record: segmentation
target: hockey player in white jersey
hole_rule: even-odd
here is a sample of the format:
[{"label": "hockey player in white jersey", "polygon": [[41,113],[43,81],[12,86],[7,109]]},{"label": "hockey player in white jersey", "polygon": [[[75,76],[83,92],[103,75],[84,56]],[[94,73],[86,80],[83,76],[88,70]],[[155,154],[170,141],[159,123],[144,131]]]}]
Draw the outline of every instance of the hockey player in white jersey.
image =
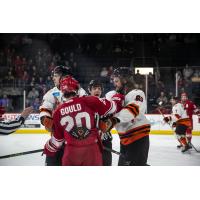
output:
[{"label": "hockey player in white jersey", "polygon": [[[114,125],[119,135],[120,139],[120,151],[123,156],[120,156],[118,164],[119,166],[130,165],[143,166],[147,165],[148,154],[149,148],[149,141],[150,123],[145,116],[146,106],[146,102],[144,92],[140,90],[134,89],[134,82],[132,72],[129,68],[125,67],[120,67],[114,71],[113,75],[114,79],[114,84],[116,88],[116,92],[120,93],[125,95],[125,100],[123,109],[119,113],[115,114],[113,118],[109,119],[112,121],[110,124]],[[112,92],[108,93],[107,97],[114,94],[113,90]]]},{"label": "hockey player in white jersey", "polygon": [[[59,89],[59,83],[61,78],[70,75],[72,75],[71,70],[69,67],[63,66],[56,66],[52,72],[52,77],[55,87],[51,89],[44,95],[42,104],[40,107],[40,116],[41,124],[45,126],[45,129],[49,131],[50,132],[52,132],[52,127],[53,123],[52,118],[53,112],[58,105],[64,101],[62,93]],[[62,151],[60,152],[58,152],[56,156],[54,158],[50,157],[46,157],[46,162],[45,164],[49,166],[54,165],[61,165],[60,158],[62,155]],[[87,95],[87,94],[84,89],[80,88],[78,92],[79,95],[82,96]]]},{"label": "hockey player in white jersey", "polygon": [[170,101],[173,107],[172,108],[172,112],[171,116],[164,117],[164,119],[163,120],[168,123],[171,124],[172,127],[175,127],[175,131],[177,139],[178,140],[180,144],[176,147],[178,148],[182,148],[181,152],[185,152],[191,148],[191,147],[188,143],[186,136],[186,131],[187,129],[192,127],[191,124],[191,120],[190,120],[186,110],[184,109],[184,105],[178,102],[178,98],[176,97],[172,97]]}]

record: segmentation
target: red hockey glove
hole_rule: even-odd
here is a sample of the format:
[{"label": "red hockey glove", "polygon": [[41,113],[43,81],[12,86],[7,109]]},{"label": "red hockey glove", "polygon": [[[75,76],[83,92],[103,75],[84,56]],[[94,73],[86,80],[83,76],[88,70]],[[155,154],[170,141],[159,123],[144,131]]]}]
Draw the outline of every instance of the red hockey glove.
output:
[{"label": "red hockey glove", "polygon": [[50,138],[46,143],[44,147],[44,149],[43,154],[47,154],[46,155],[51,157],[54,156],[55,156],[55,155],[57,151],[57,150],[53,144],[52,143]]},{"label": "red hockey glove", "polygon": [[104,120],[100,120],[99,123],[99,128],[103,133],[110,132],[110,131],[114,126],[116,124],[120,122],[120,121],[119,119],[115,117],[110,117],[112,118],[108,118]]}]

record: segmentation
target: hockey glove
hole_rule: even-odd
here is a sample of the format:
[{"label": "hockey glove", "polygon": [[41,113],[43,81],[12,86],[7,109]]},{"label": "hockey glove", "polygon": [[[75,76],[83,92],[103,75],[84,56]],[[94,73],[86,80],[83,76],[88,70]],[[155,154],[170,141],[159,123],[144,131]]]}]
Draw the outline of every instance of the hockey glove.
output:
[{"label": "hockey glove", "polygon": [[163,120],[164,121],[167,123],[170,121],[171,121],[171,116],[167,117],[164,117]]},{"label": "hockey glove", "polygon": [[42,118],[41,116],[41,122],[44,127],[45,125],[45,129],[50,132],[52,132],[53,126],[53,119],[52,118],[47,116],[43,116]]},{"label": "hockey glove", "polygon": [[108,118],[105,120],[100,120],[99,125],[100,130],[104,133],[109,132],[110,132],[110,131],[114,126],[116,124],[120,122],[120,120],[119,119],[115,117],[110,117],[112,118]]},{"label": "hockey glove", "polygon": [[176,122],[173,122],[172,127],[175,128],[176,126]]},{"label": "hockey glove", "polygon": [[116,113],[120,111],[122,109],[124,102],[124,100],[125,96],[121,94],[117,93],[118,94],[113,95],[111,99],[113,101],[117,104],[117,109]]}]

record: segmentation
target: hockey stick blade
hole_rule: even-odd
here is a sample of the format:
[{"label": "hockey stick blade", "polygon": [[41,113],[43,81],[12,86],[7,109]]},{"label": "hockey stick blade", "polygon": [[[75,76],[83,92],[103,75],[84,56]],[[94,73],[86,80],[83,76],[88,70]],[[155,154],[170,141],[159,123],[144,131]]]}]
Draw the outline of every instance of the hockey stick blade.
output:
[{"label": "hockey stick blade", "polygon": [[13,157],[25,155],[34,153],[43,152],[44,149],[37,149],[39,150],[35,150],[23,152],[12,154],[7,155],[3,156],[0,156],[0,159],[10,158]]},{"label": "hockey stick blade", "polygon": [[195,148],[193,149],[198,153],[200,153],[200,151],[196,149],[196,148],[191,142],[189,144],[193,147],[191,148]]}]

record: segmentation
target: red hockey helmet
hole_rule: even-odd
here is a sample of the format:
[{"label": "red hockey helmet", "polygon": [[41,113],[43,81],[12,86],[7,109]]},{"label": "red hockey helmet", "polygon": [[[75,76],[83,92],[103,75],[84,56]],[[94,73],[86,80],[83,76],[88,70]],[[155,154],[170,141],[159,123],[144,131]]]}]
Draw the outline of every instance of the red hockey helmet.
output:
[{"label": "red hockey helmet", "polygon": [[64,93],[69,93],[74,92],[76,93],[79,88],[79,82],[77,80],[70,76],[66,76],[68,77],[63,77],[60,81],[60,90]]},{"label": "red hockey helmet", "polygon": [[5,108],[1,106],[0,107],[0,119],[5,112]]}]

